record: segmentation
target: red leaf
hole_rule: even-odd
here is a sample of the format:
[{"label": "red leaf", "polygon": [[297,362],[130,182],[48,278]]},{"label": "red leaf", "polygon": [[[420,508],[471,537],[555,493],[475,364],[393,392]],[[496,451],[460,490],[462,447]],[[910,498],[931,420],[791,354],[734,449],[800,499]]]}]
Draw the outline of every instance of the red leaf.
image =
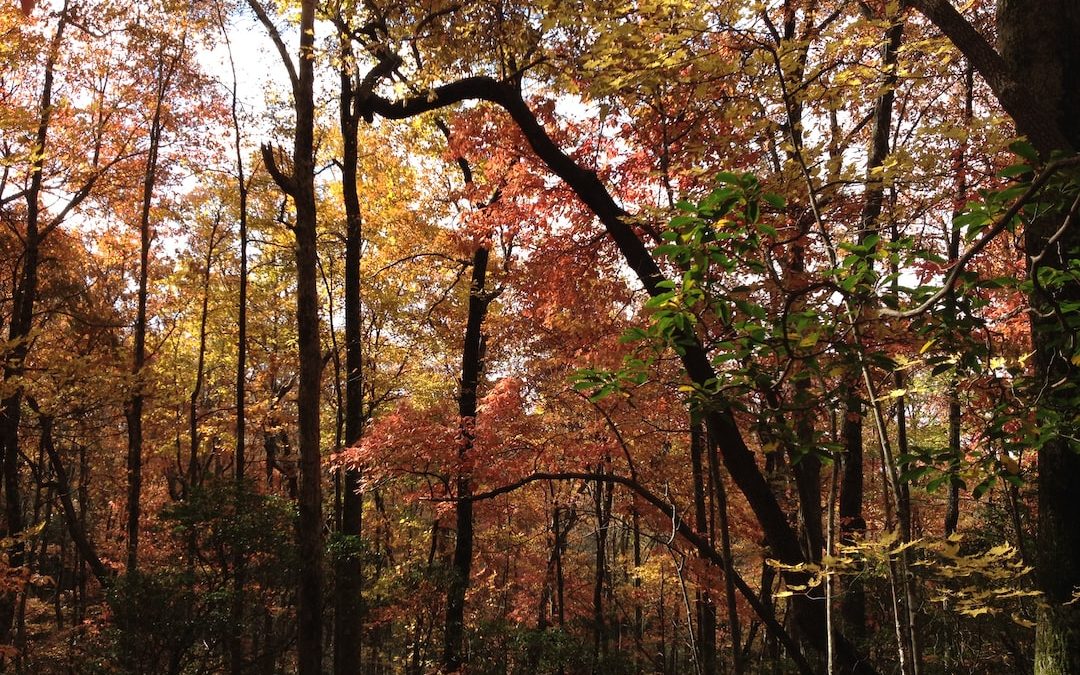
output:
[{"label": "red leaf", "polygon": [[29,16],[33,9],[36,4],[37,0],[21,0],[22,11],[24,15]]}]

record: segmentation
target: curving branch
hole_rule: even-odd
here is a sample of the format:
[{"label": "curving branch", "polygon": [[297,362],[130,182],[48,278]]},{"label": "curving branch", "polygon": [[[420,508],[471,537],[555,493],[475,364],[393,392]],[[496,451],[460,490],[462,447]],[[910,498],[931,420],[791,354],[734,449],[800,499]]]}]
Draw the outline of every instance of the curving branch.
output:
[{"label": "curving branch", "polygon": [[801,673],[809,674],[814,672],[796,643],[771,612],[761,602],[757,594],[733,567],[727,565],[724,557],[705,538],[686,523],[678,514],[676,504],[668,502],[646,488],[633,478],[607,473],[579,472],[537,472],[510,483],[488,491],[476,493],[466,498],[450,498],[449,501],[479,501],[489,499],[512,492],[538,481],[575,480],[604,482],[624,486],[647,502],[672,522],[672,530],[696,548],[701,556],[724,570],[731,570],[732,581],[741,594],[768,629],[784,646],[798,666]]},{"label": "curving branch", "polygon": [[1007,228],[1023,207],[1029,203],[1055,174],[1063,169],[1080,165],[1080,156],[1053,161],[1048,164],[1019,199],[961,256],[957,260],[946,277],[941,288],[919,306],[909,310],[881,309],[879,315],[900,318],[912,318],[929,310],[938,302],[943,299],[953,290],[968,262]]},{"label": "curving branch", "polygon": [[[404,119],[470,100],[486,101],[499,106],[510,115],[525,137],[531,149],[550,171],[563,180],[604,226],[626,262],[652,297],[664,293],[661,283],[666,279],[645,245],[635,232],[628,213],[618,204],[594,171],[581,167],[554,142],[525,101],[519,88],[512,83],[485,76],[472,76],[433,88],[422,95],[395,101],[373,94],[364,101],[360,111],[365,118],[376,114],[386,119]],[[805,561],[800,541],[737,425],[730,403],[720,394],[714,394],[703,404],[709,435],[716,442],[726,469],[754,513],[773,556],[786,565],[797,565]],[[679,357],[690,380],[705,390],[715,387],[717,376],[704,345],[692,330],[684,330],[674,337],[680,346]],[[825,617],[821,604],[803,596],[793,597],[795,619],[806,638],[823,652],[826,648]],[[877,671],[840,636],[837,649],[839,661],[848,672],[868,675]]]},{"label": "curving branch", "polygon": [[269,144],[261,144],[260,149],[263,160],[268,172],[281,190],[291,197],[295,198],[296,194],[296,182],[293,176],[285,173],[279,166],[277,162],[277,157],[273,146]]},{"label": "curving branch", "polygon": [[276,48],[287,71],[294,97],[298,95],[300,86],[299,77],[289,51],[282,38],[280,33],[263,6],[258,0],[246,0],[249,6],[263,25]]}]

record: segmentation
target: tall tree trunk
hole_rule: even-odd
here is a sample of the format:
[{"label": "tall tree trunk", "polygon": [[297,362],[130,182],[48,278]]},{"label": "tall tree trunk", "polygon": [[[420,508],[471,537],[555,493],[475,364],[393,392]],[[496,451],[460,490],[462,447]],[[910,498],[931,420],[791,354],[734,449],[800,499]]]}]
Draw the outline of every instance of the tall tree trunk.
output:
[{"label": "tall tree trunk", "polygon": [[[353,86],[354,62],[348,39],[343,38],[340,71],[340,95],[339,124],[342,136],[342,188],[346,219],[345,258],[345,319],[346,381],[344,423],[344,444],[349,447],[360,440],[364,425],[363,396],[362,313],[360,280],[363,237],[362,219],[358,189],[358,125],[360,117],[355,108],[357,93]],[[355,547],[349,544],[335,562],[334,671],[336,675],[351,675],[360,671],[361,638],[361,562]],[[352,467],[341,469],[341,508],[340,535],[358,540],[362,532],[361,471]]]},{"label": "tall tree trunk", "polygon": [[218,213],[212,226],[202,273],[203,296],[201,302],[199,330],[199,343],[196,368],[196,380],[189,397],[189,450],[187,484],[188,491],[194,489],[200,480],[199,445],[200,441],[198,425],[198,400],[202,393],[205,377],[205,364],[207,345],[207,333],[210,293],[210,284],[214,251],[217,243],[217,231],[220,224],[220,215]]},{"label": "tall tree trunk", "polygon": [[[1040,605],[1036,631],[1035,673],[1048,674],[1080,673],[1080,604],[1075,601],[1080,588],[1080,503],[1076,489],[1080,482],[1080,450],[1076,442],[1075,392],[1080,384],[1080,371],[1075,364],[1075,319],[1063,326],[1053,311],[1053,306],[1080,300],[1080,284],[1072,280],[1055,289],[1036,289],[1032,295],[1031,324],[1036,384],[1041,396],[1036,414],[1041,423],[1059,430],[1038,448],[1038,520],[1036,572],[1039,589],[1044,593],[1045,604]],[[1017,119],[1021,131],[1033,136],[1045,157],[1054,150],[1075,152],[1080,146],[1080,5],[1074,2],[1035,2],[1031,0],[1000,0],[998,20],[1000,48],[1012,77],[1035,91],[1054,116],[1064,141],[1056,146],[1038,143],[1035,134]],[[1080,229],[1074,223],[1054,244],[1050,243],[1066,217],[1067,203],[1060,211],[1041,217],[1027,227],[1024,244],[1030,266],[1029,277],[1036,278],[1037,266],[1059,270],[1068,269],[1080,246]]]},{"label": "tall tree trunk", "polygon": [[[219,13],[218,20],[227,49],[232,79],[230,94],[230,118],[233,130],[238,204],[239,274],[238,282],[236,364],[234,393],[235,416],[234,478],[236,489],[236,504],[239,509],[246,491],[245,479],[247,458],[246,449],[246,386],[247,364],[248,244],[248,185],[245,172],[237,90],[238,80],[231,45],[223,16]],[[240,546],[234,546],[233,565],[233,592],[230,608],[230,634],[228,638],[229,666],[231,675],[241,675],[244,669],[245,657],[242,638],[244,630],[243,617],[246,600],[246,555]]]},{"label": "tall tree trunk", "polygon": [[732,644],[732,670],[736,675],[740,675],[744,672],[741,648],[741,639],[740,622],[737,609],[734,562],[732,558],[729,517],[726,488],[719,470],[719,461],[716,444],[708,438],[708,464],[717,512],[722,555],[724,560],[725,590],[729,633]]},{"label": "tall tree trunk", "polygon": [[[871,141],[867,157],[866,186],[858,236],[859,244],[865,243],[870,236],[880,234],[879,220],[884,202],[884,188],[880,171],[890,151],[890,137],[895,95],[897,53],[902,39],[903,23],[895,19],[886,31],[881,58],[885,74],[882,93],[876,98]],[[864,412],[856,376],[849,379],[841,435],[844,451],[843,474],[839,498],[840,540],[842,545],[851,545],[865,530],[866,524],[863,516],[864,474],[863,422]],[[841,601],[841,615],[848,630],[855,637],[861,637],[865,634],[866,611],[862,580],[856,574],[848,582],[848,588]]]},{"label": "tall tree trunk", "polygon": [[[593,673],[602,672],[604,668],[602,664],[609,651],[610,633],[605,614],[604,590],[608,577],[607,553],[611,502],[611,484],[598,480],[595,485],[595,491],[593,496],[596,525],[594,536],[593,617]],[[597,466],[597,473],[602,476],[609,471],[610,462],[606,458]]]},{"label": "tall tree trunk", "polygon": [[263,159],[275,182],[294,201],[297,279],[296,306],[298,341],[299,379],[297,398],[300,476],[298,488],[298,510],[297,535],[299,557],[297,610],[298,620],[298,672],[302,675],[322,675],[322,638],[323,536],[320,430],[320,391],[322,364],[319,329],[317,217],[314,181],[315,169],[314,122],[315,0],[300,1],[299,52],[295,64],[275,26],[258,0],[247,1],[270,35],[289,74],[294,99],[295,127],[291,174],[287,174],[278,166],[273,148],[267,145],[262,146]]},{"label": "tall tree trunk", "polygon": [[132,360],[133,389],[124,409],[127,426],[127,471],[126,572],[129,576],[137,574],[141,488],[142,482],[143,409],[145,401],[143,375],[146,358],[146,345],[149,257],[153,234],[151,210],[157,181],[159,153],[163,134],[163,110],[174,73],[182,54],[182,50],[169,56],[164,47],[158,53],[159,61],[156,74],[154,107],[150,123],[147,152],[143,176],[139,221],[140,248],[136,319],[134,329],[134,344]]},{"label": "tall tree trunk", "polygon": [[[42,186],[49,130],[53,108],[54,73],[68,20],[66,1],[52,38],[46,62],[38,111],[39,115],[30,183],[26,193],[26,228],[23,243],[22,268],[16,279],[8,337],[11,347],[3,365],[3,382],[18,382],[25,370],[37,294],[41,244],[44,236],[41,230],[41,208]],[[16,384],[0,403],[0,443],[2,447],[4,504],[5,516],[3,536],[14,542],[7,550],[8,564],[11,568],[22,567],[24,560],[24,544],[20,538],[25,525],[20,484],[20,444],[19,433],[23,395],[22,384]],[[5,591],[0,598],[0,643],[9,643],[16,607],[16,595]]]},{"label": "tall tree trunk", "polygon": [[476,248],[473,258],[467,322],[462,355],[461,381],[458,399],[459,424],[458,457],[462,465],[456,478],[456,494],[455,511],[457,529],[452,564],[452,576],[448,586],[444,644],[443,665],[445,672],[458,672],[464,664],[463,652],[465,595],[470,582],[474,532],[471,471],[468,467],[475,434],[478,386],[483,367],[483,342],[482,325],[492,297],[485,288],[489,251],[485,246]]},{"label": "tall tree trunk", "polygon": [[[961,444],[961,413],[958,377],[954,373],[950,379],[947,394],[949,404],[948,417],[948,446],[950,457],[948,491],[944,528],[946,537],[953,534],[957,528],[959,516],[960,480],[958,475],[963,459]],[[955,174],[954,217],[959,214],[967,200],[968,194],[967,165],[968,144],[966,138],[961,141],[956,153],[953,169]],[[965,126],[969,125],[973,117],[974,69],[969,63],[965,68],[964,89],[964,118]],[[949,266],[954,265],[960,256],[961,228],[950,223],[947,240],[947,251]],[[945,298],[945,311],[947,321],[954,325],[958,317],[957,296],[954,288],[950,288]]]},{"label": "tall tree trunk", "polygon": [[[711,541],[706,509],[706,490],[703,458],[706,442],[700,414],[696,412],[691,412],[690,449],[694,502],[695,528],[701,536]],[[697,657],[702,675],[713,675],[717,673],[716,650],[716,607],[707,585],[703,584],[696,596],[696,612],[698,619]]]}]

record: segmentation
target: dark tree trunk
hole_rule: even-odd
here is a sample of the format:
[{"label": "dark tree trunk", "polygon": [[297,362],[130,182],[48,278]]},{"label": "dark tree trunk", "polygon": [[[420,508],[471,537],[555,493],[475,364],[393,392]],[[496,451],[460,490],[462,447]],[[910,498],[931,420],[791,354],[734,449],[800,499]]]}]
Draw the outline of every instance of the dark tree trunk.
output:
[{"label": "dark tree trunk", "polygon": [[205,365],[207,345],[207,333],[210,293],[210,284],[214,252],[217,242],[217,233],[220,222],[220,215],[217,216],[211,229],[206,256],[202,273],[203,296],[201,301],[199,331],[199,343],[196,370],[196,380],[189,397],[189,452],[187,476],[187,490],[194,489],[201,480],[200,474],[199,449],[200,440],[198,424],[198,400],[202,393],[205,377]]},{"label": "dark tree trunk", "polygon": [[320,388],[322,365],[319,329],[317,218],[314,178],[315,173],[314,118],[315,108],[313,90],[314,76],[315,0],[302,0],[300,4],[299,53],[295,65],[277,30],[258,0],[247,1],[270,35],[289,74],[294,99],[295,127],[291,175],[278,166],[273,148],[264,144],[262,151],[265,164],[277,184],[294,201],[297,278],[296,300],[299,372],[297,403],[299,438],[299,465],[297,540],[300,558],[297,604],[298,635],[297,640],[299,675],[322,675],[322,639],[323,535],[320,430]]},{"label": "dark tree trunk", "polygon": [[173,76],[182,54],[167,55],[164,47],[159,53],[154,105],[149,131],[149,142],[144,170],[139,219],[140,249],[136,320],[134,328],[134,344],[132,362],[133,388],[130,398],[125,402],[125,416],[127,424],[127,511],[126,572],[129,576],[137,573],[142,472],[144,385],[141,380],[146,360],[146,345],[149,257],[153,234],[151,212],[157,180],[159,154],[163,133],[163,111]]},{"label": "dark tree trunk", "polygon": [[[1054,304],[1080,299],[1080,287],[1073,281],[1051,292],[1033,292],[1032,334],[1036,387],[1046,387],[1035,414],[1046,424],[1068,426],[1038,448],[1038,533],[1037,580],[1046,602],[1039,611],[1036,633],[1036,674],[1080,673],[1080,604],[1069,603],[1080,584],[1080,499],[1076,498],[1080,477],[1080,452],[1066,437],[1076,437],[1073,399],[1080,376],[1068,345],[1076,325],[1061,326],[1053,312]],[[1000,0],[997,13],[1000,53],[946,0],[911,0],[911,5],[930,19],[962,52],[991,88],[1002,106],[1045,159],[1057,151],[1073,154],[1080,146],[1080,4],[1066,0]],[[1080,236],[1075,225],[1062,234],[1053,247],[1047,246],[1066,216],[1063,210],[1043,216],[1027,227],[1024,244],[1029,263],[1064,270],[1075,257]]]},{"label": "dark tree trunk", "polygon": [[[230,115],[234,136],[238,206],[239,271],[237,313],[237,355],[234,392],[235,416],[234,479],[238,508],[245,493],[246,453],[246,407],[248,256],[248,185],[245,171],[237,92],[238,80],[224,19],[219,16],[223,36],[226,43],[232,77]],[[229,666],[232,675],[241,675],[246,664],[243,642],[244,623],[243,619],[246,602],[246,552],[236,545],[233,560],[233,593],[230,609],[230,633],[228,638]]]},{"label": "dark tree trunk", "polygon": [[[360,280],[363,234],[358,185],[358,125],[360,117],[355,108],[357,93],[353,86],[353,56],[347,40],[342,40],[342,63],[340,67],[340,102],[339,120],[342,137],[342,189],[346,217],[344,301],[345,313],[346,386],[344,420],[344,444],[349,447],[359,441],[363,430],[362,313]],[[334,668],[335,675],[351,675],[360,671],[361,637],[361,562],[353,545],[349,544],[335,561]],[[362,531],[362,497],[360,493],[361,474],[356,468],[341,469],[341,507],[340,534],[345,537],[359,539]]]},{"label": "dark tree trunk", "polygon": [[[1076,352],[1073,343],[1077,329],[1075,315],[1064,326],[1052,310],[1055,305],[1080,300],[1080,284],[1072,280],[1055,289],[1036,289],[1032,296],[1032,333],[1036,386],[1043,393],[1036,413],[1041,423],[1061,430],[1038,448],[1038,521],[1036,570],[1039,589],[1044,593],[1045,604],[1040,606],[1036,632],[1035,673],[1042,674],[1080,673],[1080,605],[1074,601],[1080,580],[1080,447],[1068,437],[1076,438],[1076,394],[1080,381],[1080,369],[1072,362]],[[1057,145],[1039,144],[1034,132],[1017,118],[1019,131],[1030,134],[1045,156],[1054,150],[1073,152],[1080,147],[1080,4],[1069,1],[1000,0],[998,20],[1000,47],[1009,73],[1015,81],[1026,83],[1047,107],[1064,141]],[[1062,270],[1075,261],[1080,245],[1080,229],[1074,223],[1053,246],[1049,242],[1061,226],[1069,205],[1064,203],[1058,212],[1041,217],[1029,225],[1025,235],[1025,247],[1031,269],[1030,277],[1036,277],[1036,266]]]},{"label": "dark tree trunk", "polygon": [[452,564],[452,575],[448,588],[444,643],[443,666],[446,672],[458,672],[463,665],[464,617],[465,597],[470,581],[473,550],[473,502],[467,498],[472,495],[471,475],[468,468],[469,454],[473,444],[479,382],[483,367],[483,341],[482,326],[492,296],[485,289],[489,250],[479,246],[473,256],[468,315],[462,356],[461,379],[458,401],[460,423],[458,456],[462,466],[456,480],[456,495],[460,501],[455,502],[456,522],[457,529]]},{"label": "dark tree trunk", "polygon": [[[963,459],[961,444],[961,412],[958,377],[954,374],[950,380],[947,394],[949,403],[948,416],[948,446],[950,457],[948,493],[944,526],[945,536],[951,535],[956,531],[959,518],[960,479],[958,475]],[[965,138],[958,147],[953,169],[955,174],[954,216],[959,214],[968,197],[967,164],[968,145]],[[968,64],[965,73],[964,96],[965,105],[964,112],[965,124],[969,124],[973,117],[973,68]],[[950,225],[947,244],[949,266],[954,265],[960,255],[961,227]],[[945,311],[947,320],[954,326],[958,317],[956,289],[950,288],[945,298]]]},{"label": "dark tree trunk", "polygon": [[[706,444],[704,431],[702,427],[700,413],[691,413],[691,425],[690,450],[694,500],[694,527],[697,532],[712,543],[706,509],[706,489],[703,456]],[[698,622],[698,655],[700,671],[703,675],[713,675],[718,672],[716,657],[716,607],[709,588],[706,586],[698,591],[696,598]]]},{"label": "dark tree trunk", "polygon": [[54,473],[57,486],[57,493],[60,500],[67,529],[83,560],[87,562],[98,581],[105,587],[110,586],[114,579],[114,573],[103,564],[86,532],[84,519],[76,509],[72,499],[70,480],[53,440],[53,421],[51,417],[38,412],[42,448],[46,453]]},{"label": "dark tree trunk", "polygon": [[[66,4],[51,42],[45,69],[39,107],[39,117],[35,143],[37,152],[26,197],[26,227],[21,271],[16,280],[8,337],[11,348],[3,365],[3,382],[18,381],[25,371],[25,363],[29,350],[28,341],[33,323],[34,306],[37,294],[41,244],[43,236],[40,230],[42,184],[51,114],[55,65],[59,55],[67,20]],[[18,384],[0,403],[0,442],[3,452],[3,480],[5,517],[3,537],[15,541],[7,550],[8,564],[13,569],[23,566],[24,546],[19,537],[25,527],[20,483],[20,458],[19,431],[23,398],[23,388]],[[4,592],[0,598],[0,642],[8,643],[15,614],[15,594]]]}]

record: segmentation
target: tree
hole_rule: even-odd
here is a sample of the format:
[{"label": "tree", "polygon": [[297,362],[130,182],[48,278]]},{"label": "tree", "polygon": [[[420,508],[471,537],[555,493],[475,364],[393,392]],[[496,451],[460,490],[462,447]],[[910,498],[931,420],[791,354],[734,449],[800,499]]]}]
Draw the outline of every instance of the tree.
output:
[{"label": "tree", "polygon": [[[1070,408],[1077,375],[1067,343],[1073,327],[1044,316],[1048,308],[1077,296],[1076,282],[1067,282],[1053,291],[1032,291],[1032,341],[1035,348],[1035,381],[1052,384],[1051,395],[1041,403],[1036,415],[1058,431],[1039,447],[1039,555],[1037,566],[1040,589],[1045,593],[1046,604],[1041,610],[1036,642],[1036,673],[1074,672],[1080,668],[1080,611],[1072,601],[1080,584],[1080,533],[1071,525],[1080,514],[1074,488],[1080,478],[1080,455],[1070,439],[1070,423],[1060,412]],[[945,0],[917,0],[911,4],[942,30],[990,85],[1002,105],[1046,161],[1056,152],[1073,153],[1080,144],[1080,127],[1076,122],[1080,107],[1080,80],[1073,65],[1080,57],[1076,36],[1080,34],[1080,12],[1064,3],[1038,7],[1025,0],[1002,2],[998,15],[1000,54]],[[1024,247],[1030,275],[1037,276],[1041,269],[1067,270],[1075,254],[1075,238],[1069,214],[1059,210],[1027,225]]]},{"label": "tree", "polygon": [[280,167],[274,149],[268,145],[262,147],[263,162],[281,190],[292,199],[295,211],[294,224],[297,288],[296,295],[299,366],[298,391],[300,478],[298,498],[299,514],[297,525],[298,546],[302,562],[298,588],[298,671],[303,675],[316,675],[321,672],[322,650],[322,559],[323,555],[320,414],[320,388],[322,365],[319,329],[317,271],[314,124],[315,107],[313,95],[315,55],[314,51],[315,1],[305,0],[301,3],[298,56],[295,63],[266,11],[257,0],[249,0],[249,5],[259,18],[274,42],[287,72],[292,90],[295,116],[295,132],[290,170]]}]

